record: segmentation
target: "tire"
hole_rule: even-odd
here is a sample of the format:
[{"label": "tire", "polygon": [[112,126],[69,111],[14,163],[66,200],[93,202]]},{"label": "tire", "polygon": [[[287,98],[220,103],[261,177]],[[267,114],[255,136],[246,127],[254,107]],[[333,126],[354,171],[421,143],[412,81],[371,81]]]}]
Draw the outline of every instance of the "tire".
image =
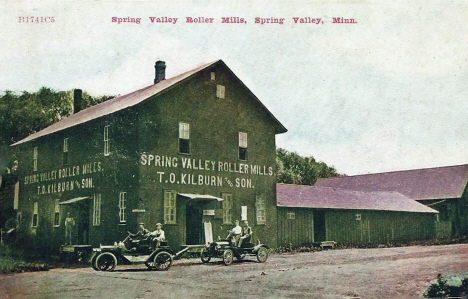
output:
[{"label": "tire", "polygon": [[117,265],[117,259],[115,255],[109,252],[105,252],[98,255],[95,262],[95,267],[96,267],[98,271],[113,271]]},{"label": "tire", "polygon": [[268,254],[268,249],[264,247],[260,247],[258,251],[257,252],[257,258],[258,262],[262,263],[266,262],[266,261],[268,258],[269,252]]},{"label": "tire", "polygon": [[173,261],[173,257],[172,256],[169,252],[165,251],[161,251],[154,256],[154,262],[153,264],[155,269],[159,271],[167,271],[171,266]]},{"label": "tire", "polygon": [[200,252],[200,256],[201,260],[203,263],[207,263],[211,260],[211,256],[209,256],[206,248],[202,248]]},{"label": "tire", "polygon": [[223,261],[226,266],[227,266],[231,265],[233,261],[234,255],[233,251],[230,249],[226,249],[223,254]]},{"label": "tire", "polygon": [[92,269],[96,271],[100,271],[99,270],[96,265],[97,256],[99,255],[96,255],[92,257],[91,262]]}]

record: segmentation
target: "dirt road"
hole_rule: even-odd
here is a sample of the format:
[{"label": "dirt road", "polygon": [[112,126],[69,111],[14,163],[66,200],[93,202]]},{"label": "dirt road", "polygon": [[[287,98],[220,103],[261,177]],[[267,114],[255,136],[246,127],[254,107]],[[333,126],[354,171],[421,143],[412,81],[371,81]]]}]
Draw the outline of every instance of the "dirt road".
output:
[{"label": "dirt road", "polygon": [[75,269],[56,269],[46,272],[0,275],[0,298],[185,298],[352,298],[418,298],[426,288],[430,280],[434,279],[438,273],[447,273],[468,271],[468,244],[457,245],[371,249],[333,250],[311,253],[271,255],[266,263],[260,264],[253,260],[233,263],[229,268],[216,260],[204,265],[197,259],[175,261],[171,269],[166,272],[149,271],[143,266],[118,266],[114,272],[95,272],[91,268]]}]

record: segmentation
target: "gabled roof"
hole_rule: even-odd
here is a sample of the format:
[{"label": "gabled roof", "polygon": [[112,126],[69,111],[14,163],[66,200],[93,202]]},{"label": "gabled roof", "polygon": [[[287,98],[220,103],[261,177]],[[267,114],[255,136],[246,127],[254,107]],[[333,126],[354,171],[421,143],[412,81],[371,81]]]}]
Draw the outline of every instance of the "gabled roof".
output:
[{"label": "gabled roof", "polygon": [[388,211],[427,213],[438,213],[437,211],[413,200],[397,192],[369,192],[355,191],[340,189],[302,185],[277,184],[277,206],[281,207],[300,208],[335,209],[352,210],[365,210]]},{"label": "gabled roof", "polygon": [[267,113],[273,120],[276,126],[276,133],[283,133],[288,131],[259,100],[226,65],[221,59],[217,61],[205,64],[186,72],[172,78],[161,81],[157,83],[128,94],[121,96],[115,98],[80,111],[63,119],[58,122],[15,143],[12,146],[18,145],[38,138],[50,134],[93,120],[136,105],[141,103],[153,96],[160,94],[168,90],[189,79],[202,70],[221,64],[244,86],[258,103]]},{"label": "gabled roof", "polygon": [[322,187],[329,187],[360,191],[396,191],[412,199],[417,200],[460,198],[464,191],[467,183],[468,175],[468,165],[453,166],[392,172],[361,175],[344,177],[321,179],[317,180],[315,186]]}]

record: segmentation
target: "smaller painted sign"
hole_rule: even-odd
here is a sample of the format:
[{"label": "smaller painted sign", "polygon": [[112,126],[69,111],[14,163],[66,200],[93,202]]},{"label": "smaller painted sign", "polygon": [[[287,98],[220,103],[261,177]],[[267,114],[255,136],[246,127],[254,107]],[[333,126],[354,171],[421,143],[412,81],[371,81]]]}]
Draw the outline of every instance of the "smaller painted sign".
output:
[{"label": "smaller painted sign", "polygon": [[214,216],[215,214],[215,210],[203,210],[203,215],[208,216]]}]

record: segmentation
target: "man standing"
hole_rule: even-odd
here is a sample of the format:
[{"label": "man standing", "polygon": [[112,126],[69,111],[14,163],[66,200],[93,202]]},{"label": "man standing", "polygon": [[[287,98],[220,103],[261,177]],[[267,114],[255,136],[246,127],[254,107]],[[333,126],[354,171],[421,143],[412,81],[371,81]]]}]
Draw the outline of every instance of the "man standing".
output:
[{"label": "man standing", "polygon": [[238,247],[241,247],[243,243],[247,243],[251,241],[252,230],[250,226],[249,225],[247,220],[244,220],[244,226],[242,229],[242,235],[239,240]]},{"label": "man standing", "polygon": [[69,211],[65,220],[65,228],[66,236],[65,234],[66,242],[65,240],[66,244],[64,245],[72,245],[72,236],[73,228],[75,225],[75,221],[73,217],[71,215]]}]

